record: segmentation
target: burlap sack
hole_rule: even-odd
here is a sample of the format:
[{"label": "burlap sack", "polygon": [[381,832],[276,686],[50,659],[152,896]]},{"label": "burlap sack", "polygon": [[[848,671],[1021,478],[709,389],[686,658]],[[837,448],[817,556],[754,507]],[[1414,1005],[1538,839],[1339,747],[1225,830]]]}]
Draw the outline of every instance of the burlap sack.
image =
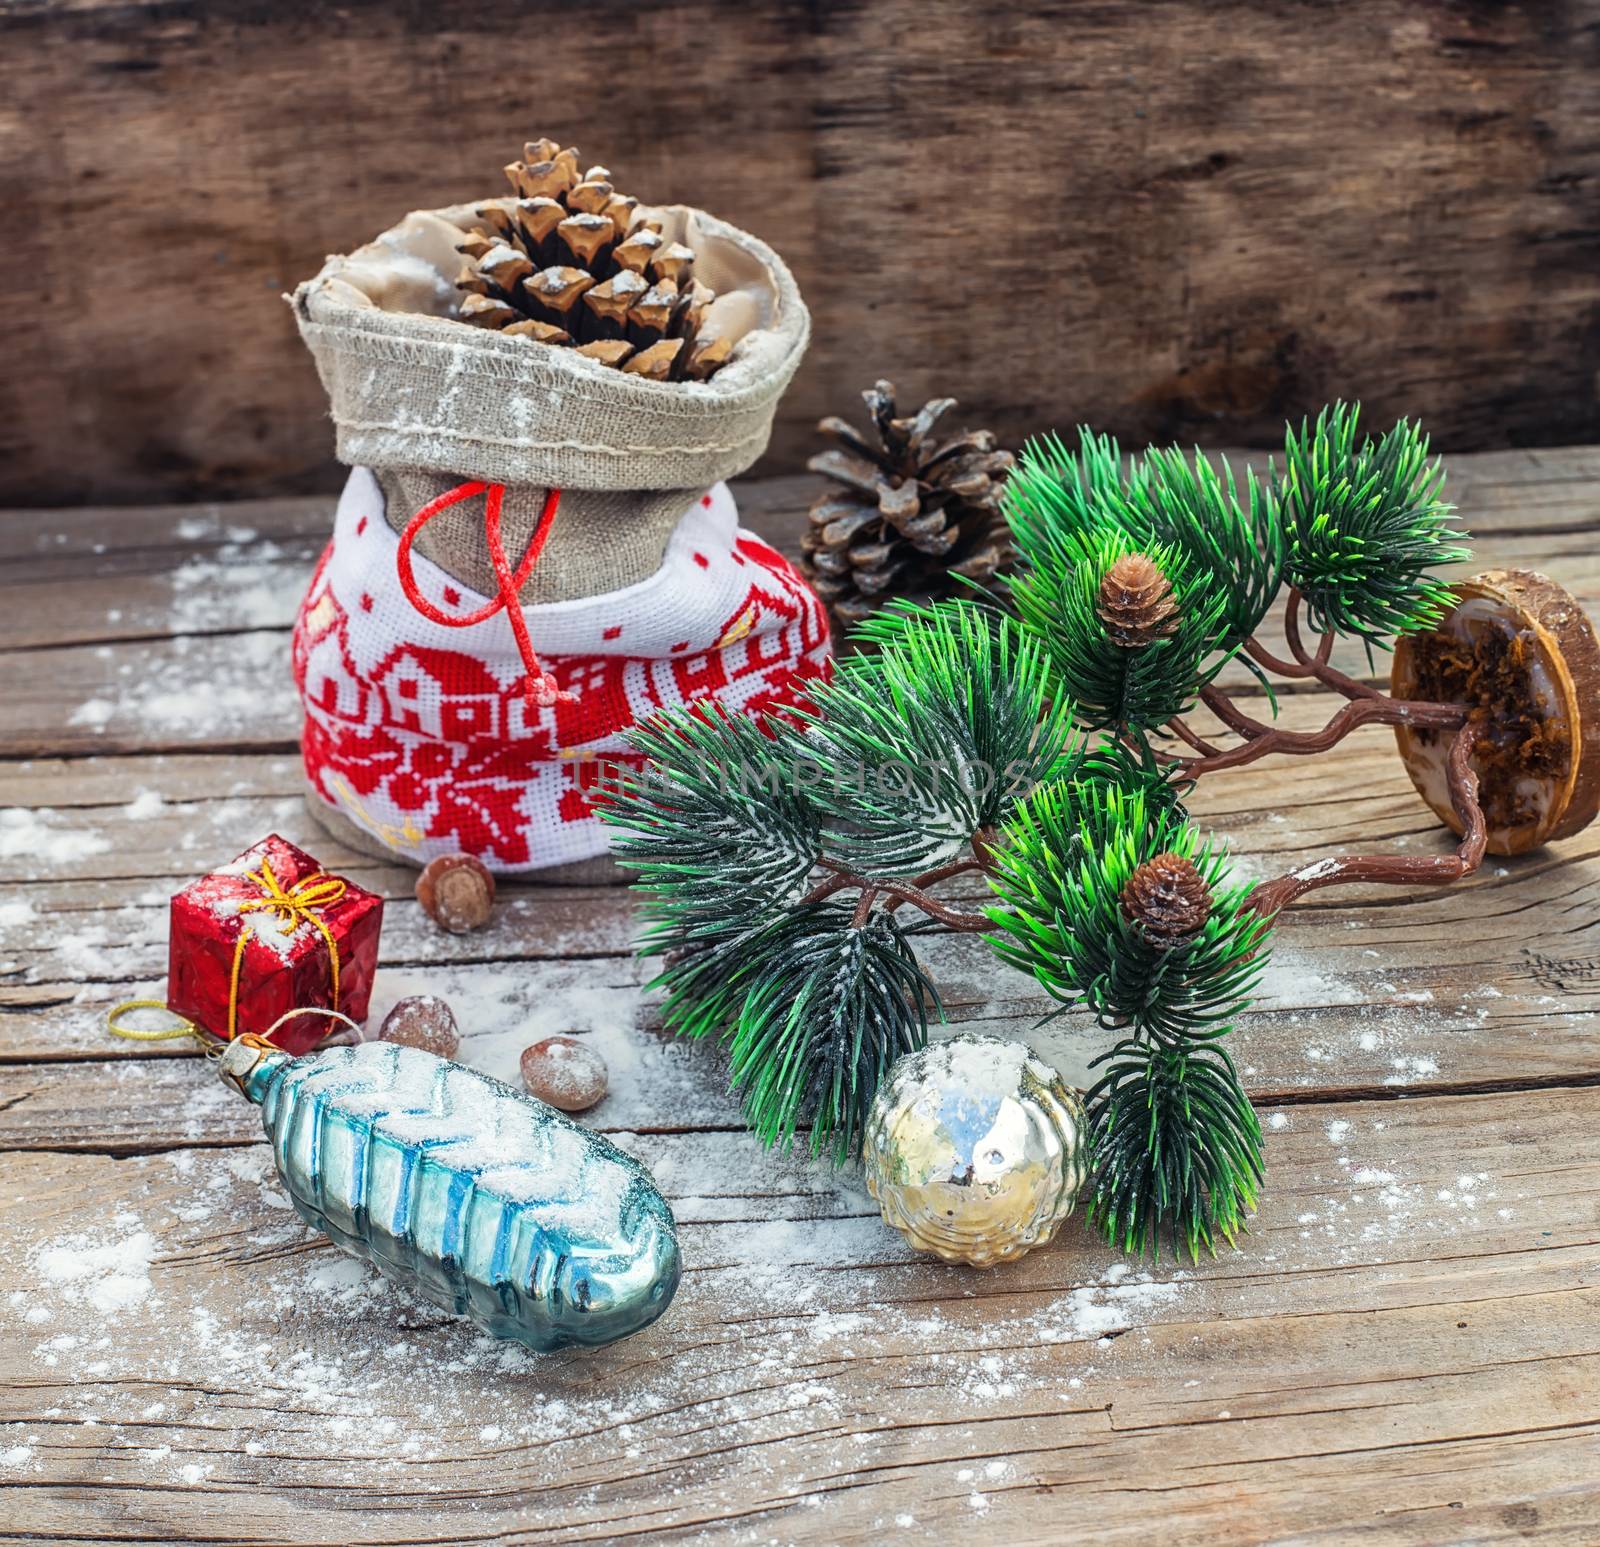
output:
[{"label": "burlap sack", "polygon": [[[429,500],[468,477],[505,484],[505,547],[522,551],[550,486],[563,490],[560,514],[538,565],[520,594],[530,604],[588,596],[619,588],[655,572],[677,517],[700,490],[745,470],[765,450],[777,401],[800,363],[809,335],[809,317],[788,269],[765,243],[701,212],[679,206],[655,209],[668,240],[682,240],[696,252],[696,275],[717,291],[713,325],[740,339],[731,361],[707,383],[659,383],[631,376],[569,351],[455,322],[460,232],[481,227],[472,205],[411,214],[376,241],[346,256],[333,256],[290,300],[328,396],[342,462],[372,467],[387,497],[387,518],[397,531]],[[448,511],[426,527],[416,549],[477,591],[494,591],[480,518],[466,508]]]},{"label": "burlap sack", "polygon": [[[415,213],[352,254],[333,256],[288,298],[327,393],[341,462],[371,469],[383,493],[385,523],[399,534],[418,510],[469,479],[504,485],[502,534],[511,561],[526,548],[550,487],[562,490],[559,512],[535,569],[518,594],[528,608],[620,592],[658,573],[674,530],[705,490],[745,470],[765,449],[778,399],[798,367],[809,336],[809,316],[787,267],[762,241],[685,206],[654,209],[667,240],[685,242],[696,253],[695,274],[717,292],[707,330],[738,340],[730,361],[707,383],[660,383],[625,374],[570,351],[462,324],[454,317],[461,231],[483,228],[472,205]],[[486,545],[481,500],[445,509],[420,532],[415,550],[476,594],[493,595],[497,588]],[[384,857],[409,859],[313,792],[307,797],[313,814],[343,841]],[[537,870],[539,880],[621,879],[604,854]]]}]

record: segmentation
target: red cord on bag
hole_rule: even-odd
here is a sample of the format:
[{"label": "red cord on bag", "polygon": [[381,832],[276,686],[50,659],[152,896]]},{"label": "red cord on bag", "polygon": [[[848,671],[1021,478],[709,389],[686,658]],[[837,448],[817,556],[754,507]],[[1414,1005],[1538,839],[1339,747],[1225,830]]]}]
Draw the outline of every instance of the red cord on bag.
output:
[{"label": "red cord on bag", "polygon": [[[417,611],[433,622],[452,627],[465,627],[484,621],[503,608],[507,614],[527,675],[524,690],[530,707],[548,708],[573,696],[558,689],[555,677],[543,670],[531,641],[518,592],[530,575],[548,537],[559,503],[561,490],[549,489],[538,522],[518,567],[513,573],[499,534],[504,484],[469,481],[438,496],[415,513],[401,535],[396,559],[397,573],[404,594]],[[487,491],[484,528],[486,543],[499,588],[496,598],[470,614],[449,614],[430,603],[417,586],[411,562],[411,545],[427,522],[447,508]]]}]

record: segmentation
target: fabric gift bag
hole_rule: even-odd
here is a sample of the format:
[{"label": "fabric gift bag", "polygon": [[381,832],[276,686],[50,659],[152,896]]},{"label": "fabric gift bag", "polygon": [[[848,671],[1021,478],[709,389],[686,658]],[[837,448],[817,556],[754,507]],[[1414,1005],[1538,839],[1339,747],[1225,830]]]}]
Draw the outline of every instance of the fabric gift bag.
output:
[{"label": "fabric gift bag", "polygon": [[610,868],[593,800],[629,753],[625,732],[660,709],[711,701],[740,714],[779,712],[803,699],[805,681],[826,672],[830,649],[823,607],[784,558],[741,528],[725,480],[747,468],[765,448],[776,403],[806,348],[810,319],[786,266],[759,240],[697,211],[672,206],[651,212],[696,252],[696,268],[747,329],[729,361],[708,383],[647,381],[559,348],[466,325],[453,317],[460,233],[481,226],[473,205],[413,214],[355,254],[333,257],[290,300],[329,397],[340,459],[352,467],[328,545],[301,608],[294,633],[294,672],[305,710],[304,754],[310,809],[338,837],[365,851],[422,864],[440,853],[472,852],[494,871],[590,880]]}]

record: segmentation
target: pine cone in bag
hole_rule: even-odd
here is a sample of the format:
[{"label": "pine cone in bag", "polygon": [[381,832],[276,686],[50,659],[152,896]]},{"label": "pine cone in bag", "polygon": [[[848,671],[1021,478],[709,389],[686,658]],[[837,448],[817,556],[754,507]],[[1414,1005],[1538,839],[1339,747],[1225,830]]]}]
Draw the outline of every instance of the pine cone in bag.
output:
[{"label": "pine cone in bag", "polygon": [[491,232],[469,232],[458,248],[467,260],[456,284],[465,293],[457,309],[461,320],[551,345],[570,347],[604,364],[657,380],[708,380],[730,355],[731,340],[702,333],[702,321],[715,293],[694,276],[695,254],[686,244],[664,241],[661,224],[641,211],[637,199],[617,193],[604,166],[580,171],[576,151],[546,139],[525,144],[523,158],[504,168],[516,195],[514,201],[484,204],[475,211]]},{"label": "pine cone in bag", "polygon": [[841,623],[859,622],[896,595],[925,601],[968,590],[956,577],[966,577],[992,589],[1014,557],[1009,530],[999,509],[1001,486],[1015,459],[985,430],[936,437],[933,426],[956,402],[951,398],[933,398],[911,417],[897,417],[894,384],[883,380],[862,394],[872,415],[873,431],[865,434],[839,416],[822,419],[817,428],[841,447],[815,455],[807,465],[838,485],[816,499],[801,544],[801,569]]}]

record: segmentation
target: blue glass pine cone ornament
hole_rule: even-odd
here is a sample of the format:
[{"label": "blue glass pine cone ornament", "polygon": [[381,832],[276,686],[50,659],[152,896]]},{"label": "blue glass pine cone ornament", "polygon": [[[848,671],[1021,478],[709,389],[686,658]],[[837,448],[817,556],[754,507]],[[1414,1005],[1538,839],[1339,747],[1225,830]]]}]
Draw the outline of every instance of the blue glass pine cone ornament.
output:
[{"label": "blue glass pine cone ornament", "polygon": [[374,1041],[295,1058],[251,1036],[230,1043],[220,1068],[260,1109],[280,1177],[299,1216],[345,1250],[372,1262],[387,1276],[497,1335],[540,1351],[613,1342],[645,1328],[667,1309],[679,1281],[681,1262],[673,1214],[644,1167],[613,1144],[510,1086],[455,1062],[401,1044]]}]

